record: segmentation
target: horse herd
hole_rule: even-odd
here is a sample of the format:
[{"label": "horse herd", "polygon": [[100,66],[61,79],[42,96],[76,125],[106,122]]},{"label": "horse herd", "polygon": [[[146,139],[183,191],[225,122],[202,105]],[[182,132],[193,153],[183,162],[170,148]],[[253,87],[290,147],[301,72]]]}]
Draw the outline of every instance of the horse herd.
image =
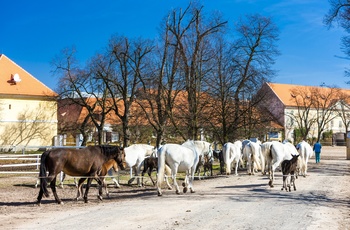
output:
[{"label": "horse herd", "polygon": [[[49,183],[57,204],[62,203],[56,192],[56,177],[61,172],[74,177],[79,177],[77,185],[77,200],[83,195],[84,202],[88,202],[88,193],[92,180],[96,180],[99,186],[98,198],[102,200],[103,187],[109,195],[104,178],[112,167],[117,173],[119,169],[130,168],[130,173],[135,172],[135,177],[130,177],[129,184],[136,178],[138,186],[143,186],[143,176],[147,172],[153,183],[157,188],[158,197],[162,195],[162,183],[166,181],[168,189],[172,188],[168,180],[171,176],[176,193],[180,195],[180,189],[176,179],[178,172],[185,172],[185,178],[182,184],[183,192],[195,192],[193,185],[195,173],[200,171],[200,166],[204,167],[204,172],[208,171],[212,172],[212,163],[215,157],[220,161],[220,172],[229,175],[234,167],[234,174],[238,176],[238,167],[245,167],[250,176],[260,171],[264,175],[269,174],[269,185],[273,188],[275,170],[280,166],[283,174],[283,189],[291,191],[291,184],[296,190],[294,177],[300,175],[306,176],[308,160],[314,154],[311,147],[305,140],[295,146],[288,142],[284,143],[276,141],[260,143],[248,140],[229,142],[223,145],[222,150],[213,150],[211,143],[204,141],[189,141],[180,144],[164,144],[157,149],[150,145],[144,144],[135,144],[125,148],[121,148],[117,146],[91,146],[81,149],[54,149],[43,152],[41,158],[39,178],[40,182],[40,190],[36,201],[40,205],[43,196],[48,197],[49,193],[47,187]],[[153,169],[157,169],[157,178],[155,183],[151,176]],[[87,183],[84,195],[82,185],[87,178]],[[114,179],[116,186],[120,186],[118,181]],[[143,167],[142,176],[139,176]],[[288,184],[288,177],[291,182]]]}]

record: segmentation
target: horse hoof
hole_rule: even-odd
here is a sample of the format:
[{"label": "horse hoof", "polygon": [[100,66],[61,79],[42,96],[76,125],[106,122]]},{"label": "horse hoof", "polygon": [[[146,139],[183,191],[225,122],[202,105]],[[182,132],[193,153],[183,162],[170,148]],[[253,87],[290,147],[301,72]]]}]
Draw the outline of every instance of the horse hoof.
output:
[{"label": "horse hoof", "polygon": [[129,178],[128,185],[130,185],[135,179],[136,178],[131,178],[130,180]]},{"label": "horse hoof", "polygon": [[192,192],[190,193],[195,193],[195,190],[191,190],[193,189],[189,190]]},{"label": "horse hoof", "polygon": [[272,181],[269,181],[269,185],[270,187],[274,187],[274,184],[273,186]]},{"label": "horse hoof", "polygon": [[183,189],[183,193],[186,193],[188,189],[186,188],[188,187],[184,187]]},{"label": "horse hoof", "polygon": [[163,196],[161,195],[163,194],[158,192],[158,196]]},{"label": "horse hoof", "polygon": [[97,196],[100,201],[101,201],[103,200],[102,196],[99,195]]},{"label": "horse hoof", "polygon": [[175,193],[179,195],[181,193],[179,191],[175,191],[177,192]]}]

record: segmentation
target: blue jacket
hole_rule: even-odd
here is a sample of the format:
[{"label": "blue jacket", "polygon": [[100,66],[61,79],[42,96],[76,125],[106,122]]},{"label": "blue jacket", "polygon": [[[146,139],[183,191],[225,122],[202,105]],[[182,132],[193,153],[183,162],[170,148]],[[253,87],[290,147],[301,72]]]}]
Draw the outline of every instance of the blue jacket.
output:
[{"label": "blue jacket", "polygon": [[322,146],[318,141],[316,144],[315,142],[313,149],[315,152],[316,153],[320,153],[321,151]]}]

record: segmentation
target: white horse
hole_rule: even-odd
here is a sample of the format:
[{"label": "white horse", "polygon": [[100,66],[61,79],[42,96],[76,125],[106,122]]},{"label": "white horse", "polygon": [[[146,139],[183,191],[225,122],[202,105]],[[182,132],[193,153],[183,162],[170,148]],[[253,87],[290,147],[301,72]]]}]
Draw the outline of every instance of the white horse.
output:
[{"label": "white horse", "polygon": [[261,144],[260,143],[261,151],[261,152],[265,160],[264,165],[265,163],[265,171],[264,173],[265,175],[267,170],[270,176],[271,172],[271,165],[272,157],[270,153],[270,150],[272,143],[271,141],[267,141],[269,142],[265,142]]},{"label": "white horse", "polygon": [[[156,156],[156,150],[153,146],[146,144],[134,144],[130,146],[125,148],[124,147],[125,155],[125,160],[127,164],[130,169],[130,179],[127,184],[131,184],[135,178],[136,176],[137,180],[137,184],[141,187],[142,185],[141,181],[139,177],[142,165],[145,158],[146,157],[153,156],[151,155]],[[135,177],[132,176],[133,169],[135,172]]]},{"label": "white horse", "polygon": [[296,147],[298,151],[300,156],[301,156],[301,163],[300,167],[301,173],[305,178],[307,174],[307,167],[309,158],[313,156],[313,150],[309,143],[308,143],[304,140],[299,143],[298,143],[297,147]]},{"label": "white horse", "polygon": [[[200,157],[198,158],[200,159],[202,164],[197,163],[199,164],[198,165],[204,166],[205,162],[210,163],[208,162],[212,163],[214,159],[213,156],[213,150],[210,142],[196,140],[194,141],[189,140],[185,142],[181,145],[191,148],[193,148],[193,143]],[[198,176],[199,179],[201,179],[199,173],[200,175],[200,170],[197,171],[199,171]]]},{"label": "white horse", "polygon": [[227,175],[231,174],[231,170],[233,162],[235,162],[235,175],[238,175],[238,167],[239,163],[243,164],[242,157],[242,142],[240,141],[236,141],[233,143],[229,142],[223,145],[223,156],[224,162],[226,166],[226,173]]},{"label": "white horse", "polygon": [[277,167],[281,164],[283,160],[290,160],[292,157],[292,155],[300,155],[294,145],[288,142],[284,143],[283,143],[276,141],[272,141],[272,143],[270,147],[270,152],[271,162],[269,163],[271,166],[271,171],[269,185],[272,187],[274,187],[273,183],[274,179],[274,173]]},{"label": "white horse", "polygon": [[183,192],[186,193],[188,188],[192,193],[195,192],[193,185],[194,174],[199,160],[199,154],[196,148],[194,143],[193,143],[191,148],[183,145],[175,144],[166,144],[158,150],[158,163],[157,186],[158,196],[162,195],[161,187],[164,179],[164,171],[167,164],[171,169],[171,174],[174,185],[176,189],[176,194],[180,194],[179,186],[178,185],[176,179],[177,172],[186,172],[185,180],[183,184]]},{"label": "white horse", "polygon": [[261,170],[261,171],[264,175],[265,167],[265,160],[263,154],[262,155],[260,144],[255,142],[250,141],[250,142],[245,145],[243,149],[243,159],[246,160],[247,164],[247,171],[249,175],[253,174],[254,175],[256,170]]},{"label": "white horse", "polygon": [[158,150],[158,165],[157,186],[158,196],[162,195],[161,187],[164,180],[164,171],[167,164],[171,170],[171,176],[176,190],[176,194],[180,194],[180,190],[176,180],[176,174],[179,172],[186,172],[185,180],[182,184],[183,188],[183,192],[186,193],[189,188],[192,193],[194,192],[193,183],[194,176],[199,159],[199,156],[206,157],[209,159],[213,157],[213,151],[210,143],[203,141],[187,141],[181,145],[175,144],[166,144]]}]

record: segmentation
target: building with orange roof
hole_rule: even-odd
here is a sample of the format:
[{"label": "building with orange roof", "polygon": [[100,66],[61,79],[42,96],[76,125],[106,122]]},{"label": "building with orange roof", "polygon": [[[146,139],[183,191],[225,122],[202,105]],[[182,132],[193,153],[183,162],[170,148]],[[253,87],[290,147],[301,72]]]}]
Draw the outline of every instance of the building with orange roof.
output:
[{"label": "building with orange roof", "polygon": [[0,146],[45,146],[52,145],[53,139],[57,134],[57,106],[56,93],[33,76],[10,59],[3,54],[0,54],[0,82],[1,80],[0,93]]},{"label": "building with orange roof", "polygon": [[[306,86],[290,84],[265,83],[260,91],[265,95],[264,105],[276,119],[276,122],[284,127],[284,131],[283,135],[286,140],[294,141],[294,131],[297,125],[293,118],[300,109],[305,109],[308,105],[302,103],[306,103],[306,98],[313,96],[311,95],[317,93],[331,97],[325,101],[325,106],[329,108],[333,108],[332,113],[330,113],[330,120],[325,126],[325,131],[332,131],[335,141],[339,141],[344,143],[345,135],[347,131],[343,119],[338,115],[340,108],[340,103],[345,103],[345,111],[350,118],[350,105],[349,107],[350,90],[324,87]],[[318,112],[314,105],[310,104],[309,118],[315,119]],[[311,129],[309,138],[315,138],[317,133],[317,128],[314,124]]]}]

